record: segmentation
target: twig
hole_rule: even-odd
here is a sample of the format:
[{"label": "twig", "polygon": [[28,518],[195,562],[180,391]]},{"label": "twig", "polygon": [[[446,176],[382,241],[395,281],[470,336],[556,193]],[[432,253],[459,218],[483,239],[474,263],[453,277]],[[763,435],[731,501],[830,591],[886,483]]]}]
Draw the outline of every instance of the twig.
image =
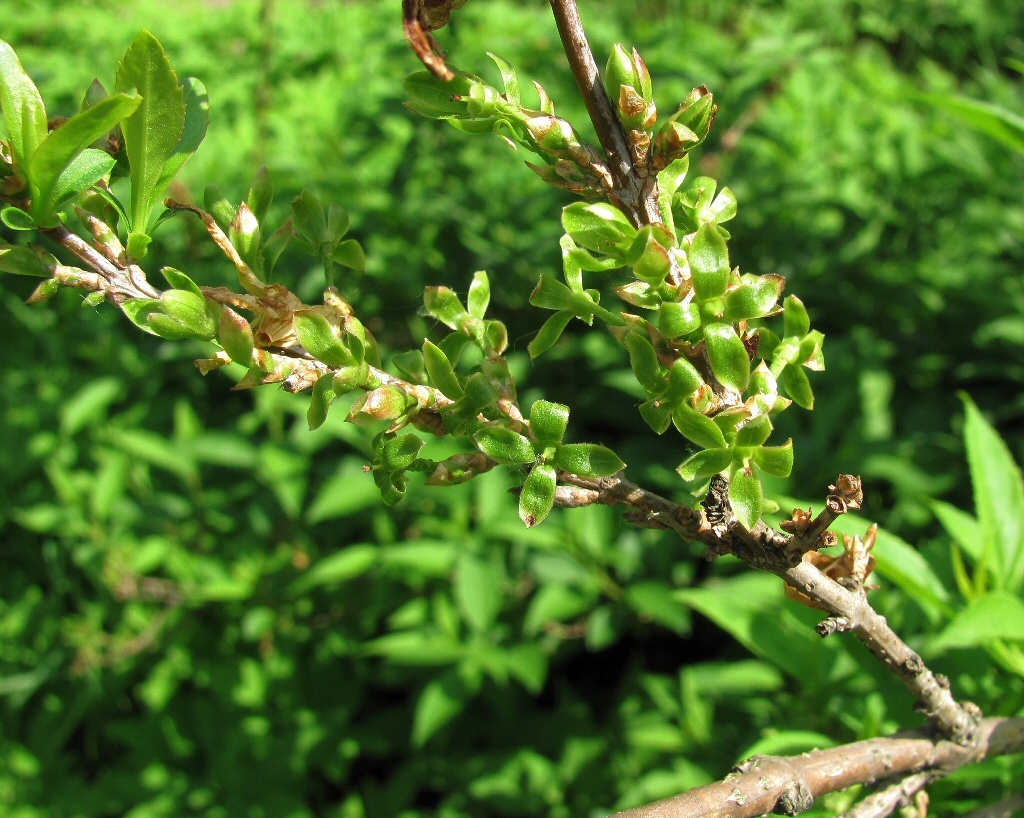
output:
[{"label": "twig", "polygon": [[564,50],[602,147],[607,155],[609,168],[615,184],[609,195],[625,213],[636,227],[662,222],[656,200],[654,178],[642,176],[636,169],[628,141],[600,77],[598,68],[584,31],[575,0],[549,0]]},{"label": "twig", "polygon": [[939,776],[931,772],[922,772],[903,777],[871,794],[850,810],[843,813],[839,818],[886,818],[902,807],[912,803],[917,797],[921,797],[925,787]]},{"label": "twig", "polygon": [[122,267],[109,260],[101,253],[82,238],[61,225],[57,227],[39,230],[41,233],[63,247],[105,279],[108,285],[105,291],[108,300],[119,305],[129,298],[159,298],[159,292],[142,277],[141,280],[132,274],[131,267]]},{"label": "twig", "polygon": [[616,814],[616,818],[750,818],[774,812],[786,815],[796,815],[809,809],[820,796],[858,784],[869,783],[897,775],[931,771],[945,775],[965,765],[1001,755],[1024,752],[1024,718],[994,718],[984,720],[978,727],[976,744],[969,747],[936,738],[927,730],[910,731],[886,738],[877,738],[793,757],[755,757],[738,766],[737,771],[721,781],[663,800]]}]

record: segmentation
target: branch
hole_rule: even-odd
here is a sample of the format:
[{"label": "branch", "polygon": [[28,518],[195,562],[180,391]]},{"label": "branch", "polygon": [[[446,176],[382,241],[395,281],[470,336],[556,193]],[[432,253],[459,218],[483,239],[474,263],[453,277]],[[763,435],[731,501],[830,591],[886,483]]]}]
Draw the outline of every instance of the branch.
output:
[{"label": "branch", "polygon": [[616,814],[616,818],[752,818],[774,812],[786,815],[796,815],[809,809],[819,797],[854,785],[883,780],[893,776],[930,772],[942,777],[965,765],[1002,755],[1024,752],[1024,718],[995,718],[984,720],[978,727],[976,745],[966,747],[951,741],[937,739],[927,730],[910,731],[887,738],[877,738],[793,757],[755,757],[738,766],[736,772],[719,782],[692,790],[686,793]]},{"label": "branch", "polygon": [[902,807],[910,804],[916,800],[924,799],[924,803],[927,804],[927,795],[923,790],[928,784],[940,777],[932,772],[922,772],[903,777],[877,791],[866,798],[850,810],[844,812],[840,818],[886,818]]},{"label": "branch", "polygon": [[585,34],[575,0],[549,0],[565,53],[601,145],[608,158],[608,165],[615,185],[609,195],[636,227],[662,222],[656,201],[655,178],[640,174],[633,160],[629,143],[602,82],[597,65]]}]

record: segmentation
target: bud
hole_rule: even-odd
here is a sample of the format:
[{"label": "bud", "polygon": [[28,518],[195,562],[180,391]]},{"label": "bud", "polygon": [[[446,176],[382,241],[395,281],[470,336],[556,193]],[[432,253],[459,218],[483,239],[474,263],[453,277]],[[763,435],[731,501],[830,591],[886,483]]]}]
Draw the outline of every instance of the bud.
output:
[{"label": "bud", "polygon": [[701,138],[696,133],[686,126],[676,121],[668,120],[657,133],[654,142],[654,150],[656,154],[665,158],[666,163],[682,157],[701,142]]},{"label": "bud", "polygon": [[[657,139],[661,139],[670,123],[677,123],[696,135],[698,141],[687,149],[691,149],[705,140],[713,124],[717,110],[713,102],[713,97],[706,87],[702,85],[690,93],[679,108],[670,118],[669,122],[660,130]],[[665,136],[666,141],[685,137],[685,132],[679,131],[677,136]]]},{"label": "bud", "polygon": [[617,105],[620,120],[627,131],[637,129],[651,131],[657,118],[657,111],[653,100],[652,87],[649,71],[636,49],[629,54],[621,44],[615,44],[606,66],[605,75],[605,86],[613,103]]}]

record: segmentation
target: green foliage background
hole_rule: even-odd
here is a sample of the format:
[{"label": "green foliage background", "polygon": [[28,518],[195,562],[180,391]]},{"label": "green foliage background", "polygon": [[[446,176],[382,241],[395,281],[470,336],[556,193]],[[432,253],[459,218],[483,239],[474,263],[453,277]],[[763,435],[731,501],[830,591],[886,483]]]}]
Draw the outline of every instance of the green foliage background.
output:
[{"label": "green foliage background", "polygon": [[[270,388],[236,394],[221,374],[202,379],[191,364],[203,345],[159,341],[67,291],[45,308],[23,306],[32,281],[0,279],[4,348],[0,382],[0,812],[20,818],[51,816],[373,816],[598,816],[714,780],[751,752],[797,752],[919,724],[907,696],[852,640],[814,636],[815,613],[784,600],[778,580],[700,559],[700,549],[656,532],[632,530],[609,508],[561,512],[527,533],[500,474],[449,490],[415,488],[397,509],[385,509],[363,467],[369,438],[343,423],[340,409],[314,434],[305,429],[305,401]],[[819,499],[839,470],[863,475],[870,497],[864,515],[921,548],[880,540],[892,566],[873,598],[897,629],[923,652],[957,604],[948,541],[932,521],[929,496],[971,507],[955,392],[966,389],[998,426],[1019,463],[1024,457],[1023,156],[928,105],[921,93],[965,94],[1020,112],[1023,78],[1006,60],[1024,58],[1024,21],[1016,0],[711,2],[583,2],[597,53],[620,41],[640,47],[664,112],[703,82],[715,92],[721,115],[697,167],[732,187],[741,202],[730,253],[746,271],[782,273],[825,333],[828,370],[815,378],[816,411],[786,413],[798,456],[793,478],[772,484],[775,494]],[[71,114],[95,74],[110,87],[117,60],[140,27],[152,30],[180,70],[210,87],[212,128],[172,196],[196,199],[211,180],[238,201],[260,162],[273,170],[280,218],[303,185],[349,208],[370,269],[342,287],[386,346],[402,350],[434,329],[415,314],[425,283],[465,290],[475,269],[490,271],[495,315],[508,323],[524,393],[573,406],[572,436],[614,445],[639,483],[683,499],[674,469],[686,452],[668,451],[639,420],[627,359],[609,336],[575,334],[532,365],[524,349],[543,319],[526,301],[540,271],[557,272],[561,193],[545,188],[499,140],[472,138],[403,110],[401,78],[417,67],[401,38],[396,1],[282,3],[274,10],[254,2],[77,3],[0,0],[1,35],[15,46],[53,113]],[[584,124],[545,3],[477,0],[441,35],[456,65],[491,77],[488,49],[545,85],[563,117]],[[976,649],[945,652],[935,666],[991,715],[1021,712],[1024,685]],[[193,223],[175,219],[159,234],[150,258],[182,268],[203,284],[229,283],[233,273]],[[1002,760],[959,773],[933,790],[952,815],[1022,786],[1020,762]],[[276,270],[281,281],[314,299],[323,276],[302,257],[286,256]],[[815,814],[834,814],[849,796],[838,796]]]}]

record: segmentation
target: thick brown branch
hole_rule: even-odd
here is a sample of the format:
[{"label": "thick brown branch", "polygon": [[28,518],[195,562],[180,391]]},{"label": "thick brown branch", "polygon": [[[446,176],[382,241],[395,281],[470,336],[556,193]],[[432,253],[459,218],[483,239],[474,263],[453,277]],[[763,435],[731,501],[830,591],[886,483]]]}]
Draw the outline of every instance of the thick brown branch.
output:
[{"label": "thick brown branch", "polygon": [[858,784],[870,783],[895,776],[931,771],[945,775],[965,765],[1001,755],[1024,752],[1024,718],[1002,719],[985,719],[978,727],[977,743],[971,747],[935,738],[926,730],[911,731],[888,738],[878,738],[793,757],[756,757],[740,765],[735,772],[721,781],[689,792],[617,814],[616,818],[749,818],[774,812],[794,816],[808,809],[821,796]]}]

